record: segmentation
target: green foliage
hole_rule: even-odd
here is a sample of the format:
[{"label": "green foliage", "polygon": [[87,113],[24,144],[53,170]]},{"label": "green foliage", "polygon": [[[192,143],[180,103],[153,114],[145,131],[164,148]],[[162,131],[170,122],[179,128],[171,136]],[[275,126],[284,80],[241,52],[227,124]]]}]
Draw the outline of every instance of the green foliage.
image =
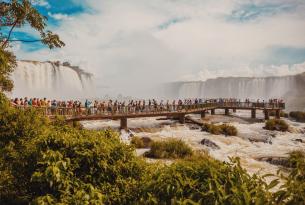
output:
[{"label": "green foliage", "polygon": [[[46,45],[50,48],[61,47],[65,45],[59,38],[58,34],[54,34],[50,31],[46,31],[46,17],[40,14],[37,9],[33,7],[30,0],[12,0],[4,2],[2,0],[0,3],[0,92],[6,91],[10,92],[13,88],[13,83],[10,76],[16,66],[16,58],[14,54],[10,51],[10,41],[24,41],[31,42],[31,39],[16,39],[12,40],[11,37],[14,31],[14,29],[24,27],[22,26],[28,25],[32,28],[40,33],[41,39],[35,40],[32,42],[39,41]],[[6,33],[1,32],[6,30]]]},{"label": "green foliage", "polygon": [[135,136],[133,138],[132,136],[131,143],[131,144],[135,146],[135,148],[149,148],[151,146],[152,140],[150,138],[146,137],[142,137],[142,138]]},{"label": "green foliage", "polygon": [[118,135],[111,131],[98,132],[96,131],[80,130],[61,123],[51,123],[43,117],[31,110],[27,111],[18,110],[9,106],[7,100],[0,98],[1,102],[0,129],[0,142],[1,146],[0,153],[0,204],[27,204],[31,202],[39,204],[47,203],[82,204],[101,204],[101,202],[112,204],[127,204],[137,196],[139,184],[147,168],[142,160],[137,158],[134,154],[133,148],[120,142]]},{"label": "green foliage", "polygon": [[222,134],[228,136],[236,136],[238,133],[237,128],[232,125],[225,124],[219,125],[204,123],[202,127],[202,131],[208,132],[212,134],[218,135]]},{"label": "green foliage", "polygon": [[251,204],[304,204],[305,198],[305,152],[294,152],[290,154],[291,172],[281,176],[284,183],[277,192],[271,194],[270,190],[279,184],[278,178],[269,183],[265,182],[264,177],[248,174],[241,166],[238,159],[233,159],[228,163],[218,161],[206,155],[193,154],[192,150],[184,143],[178,140],[171,140],[163,142],[152,142],[152,154],[159,157],[182,158],[169,165],[161,164],[149,164],[134,154],[134,148],[121,142],[117,133],[109,130],[105,131],[94,131],[79,129],[68,125],[61,118],[51,122],[36,112],[31,110],[25,111],[10,107],[8,101],[2,93],[0,96],[0,204],[144,204]]},{"label": "green foliage", "polygon": [[0,92],[3,91],[11,91],[13,87],[13,83],[10,79],[9,77],[11,72],[13,72],[15,65],[16,67],[16,62],[15,57],[12,52],[6,51],[0,48]]},{"label": "green foliage", "polygon": [[290,155],[289,160],[292,166],[293,167],[288,176],[281,174],[281,177],[283,181],[284,179],[284,183],[280,188],[280,190],[275,193],[274,194],[274,200],[276,204],[298,205],[302,205],[305,204],[305,152],[303,151],[294,151],[290,153]]},{"label": "green foliage", "polygon": [[146,152],[144,156],[151,158],[161,158],[172,159],[183,158],[191,156],[193,153],[192,149],[184,142],[182,140],[172,139],[167,139],[169,140],[161,141],[155,141],[151,143],[151,147],[150,151]]},{"label": "green foliage", "polygon": [[278,119],[270,119],[265,122],[265,127],[264,127],[265,129],[275,131],[273,130],[280,131],[284,132],[289,130],[289,126],[284,120]]},{"label": "green foliage", "polygon": [[143,199],[141,200],[147,204],[203,204],[207,205],[222,204],[267,204],[269,201],[269,197],[271,194],[268,190],[268,184],[265,183],[264,180],[256,175],[250,176],[240,165],[238,159],[234,159],[229,163],[223,163],[213,159],[205,155],[199,155],[189,159],[177,162],[158,170],[152,175],[152,179],[148,181],[145,190],[145,194]]},{"label": "green foliage", "polygon": [[[10,38],[14,29],[22,27],[28,24],[32,28],[40,33],[42,43],[47,45],[51,48],[57,47],[61,47],[65,45],[59,38],[58,35],[54,34],[50,31],[46,31],[46,22],[47,18],[41,14],[39,12],[32,4],[30,0],[21,0],[23,1],[15,0],[11,0],[7,2],[1,2],[0,5],[1,9],[0,16],[1,27],[8,27],[9,31],[7,35],[3,35],[1,32],[0,38],[1,36],[0,43],[2,40],[1,48],[3,49],[7,48],[11,40]],[[28,40],[30,39],[25,39]]]},{"label": "green foliage", "polygon": [[293,111],[295,112],[291,112],[290,111],[289,116],[299,122],[305,122],[305,112],[297,111]]}]

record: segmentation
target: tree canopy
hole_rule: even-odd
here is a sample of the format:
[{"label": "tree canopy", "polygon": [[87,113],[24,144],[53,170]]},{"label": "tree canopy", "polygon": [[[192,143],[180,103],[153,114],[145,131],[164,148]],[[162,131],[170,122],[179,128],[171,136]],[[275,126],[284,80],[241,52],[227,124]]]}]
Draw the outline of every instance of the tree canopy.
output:
[{"label": "tree canopy", "polygon": [[[13,71],[16,65],[16,59],[15,55],[10,51],[11,43],[16,41],[25,42],[33,42],[38,41],[48,46],[50,49],[58,47],[62,47],[66,44],[60,40],[59,36],[46,29],[47,25],[47,17],[43,16],[33,5],[30,0],[9,0],[11,1],[1,2],[0,5],[0,91],[11,91],[13,88],[13,83],[10,78],[10,75]],[[25,27],[23,26],[28,25],[39,33],[40,37],[39,39],[17,39],[13,38],[13,34],[15,29]]]}]

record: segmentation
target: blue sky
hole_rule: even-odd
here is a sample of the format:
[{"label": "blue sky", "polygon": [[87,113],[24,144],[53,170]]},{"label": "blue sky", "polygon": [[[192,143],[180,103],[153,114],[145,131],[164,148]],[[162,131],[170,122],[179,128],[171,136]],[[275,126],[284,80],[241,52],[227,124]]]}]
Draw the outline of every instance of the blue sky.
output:
[{"label": "blue sky", "polygon": [[[15,48],[19,59],[48,60],[55,60],[68,61],[92,72],[105,84],[115,84],[120,87],[130,84],[136,85],[141,82],[151,85],[161,82],[180,80],[197,80],[220,76],[236,75],[241,76],[260,76],[288,74],[295,72],[305,71],[305,4],[303,0],[172,0],[64,0],[35,0],[35,5],[42,13],[48,17],[49,28],[60,35],[66,44],[66,48],[50,50],[38,43],[32,44],[17,44]],[[17,38],[37,38],[35,33],[26,28],[13,35]],[[140,80],[130,81],[130,78]]]}]

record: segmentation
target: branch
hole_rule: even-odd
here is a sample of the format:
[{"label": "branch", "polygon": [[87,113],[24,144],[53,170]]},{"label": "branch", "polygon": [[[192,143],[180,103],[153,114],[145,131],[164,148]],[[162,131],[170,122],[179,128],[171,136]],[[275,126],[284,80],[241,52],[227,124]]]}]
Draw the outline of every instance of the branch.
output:
[{"label": "branch", "polygon": [[2,48],[4,48],[10,40],[11,35],[13,30],[17,24],[18,20],[17,18],[10,30],[8,36],[2,45]]},{"label": "branch", "polygon": [[9,42],[19,42],[28,43],[39,42],[43,41],[41,39],[31,40],[16,39],[12,39],[14,40],[9,40]]}]

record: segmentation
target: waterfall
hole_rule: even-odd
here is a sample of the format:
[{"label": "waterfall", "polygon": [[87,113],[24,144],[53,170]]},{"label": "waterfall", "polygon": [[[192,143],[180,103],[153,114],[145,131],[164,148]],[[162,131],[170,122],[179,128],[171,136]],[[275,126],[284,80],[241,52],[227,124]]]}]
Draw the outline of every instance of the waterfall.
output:
[{"label": "waterfall", "polygon": [[267,100],[271,98],[280,98],[285,100],[288,104],[288,109],[294,109],[305,110],[305,73],[299,75],[276,77],[257,77],[259,78],[251,77],[226,77],[213,79],[209,79],[205,81],[182,82],[168,83],[163,88],[164,96],[168,96],[172,98],[237,98],[242,100],[248,98],[252,100],[260,99],[263,100]]},{"label": "waterfall", "polygon": [[93,96],[94,88],[91,74],[87,73],[75,66],[71,66],[67,63],[61,64],[58,62],[48,62],[26,61],[18,61],[17,66],[12,74],[11,78],[14,82],[14,89],[10,95],[13,97],[26,97],[24,96],[43,98],[43,97],[61,99],[80,98],[84,98],[89,96]]}]

